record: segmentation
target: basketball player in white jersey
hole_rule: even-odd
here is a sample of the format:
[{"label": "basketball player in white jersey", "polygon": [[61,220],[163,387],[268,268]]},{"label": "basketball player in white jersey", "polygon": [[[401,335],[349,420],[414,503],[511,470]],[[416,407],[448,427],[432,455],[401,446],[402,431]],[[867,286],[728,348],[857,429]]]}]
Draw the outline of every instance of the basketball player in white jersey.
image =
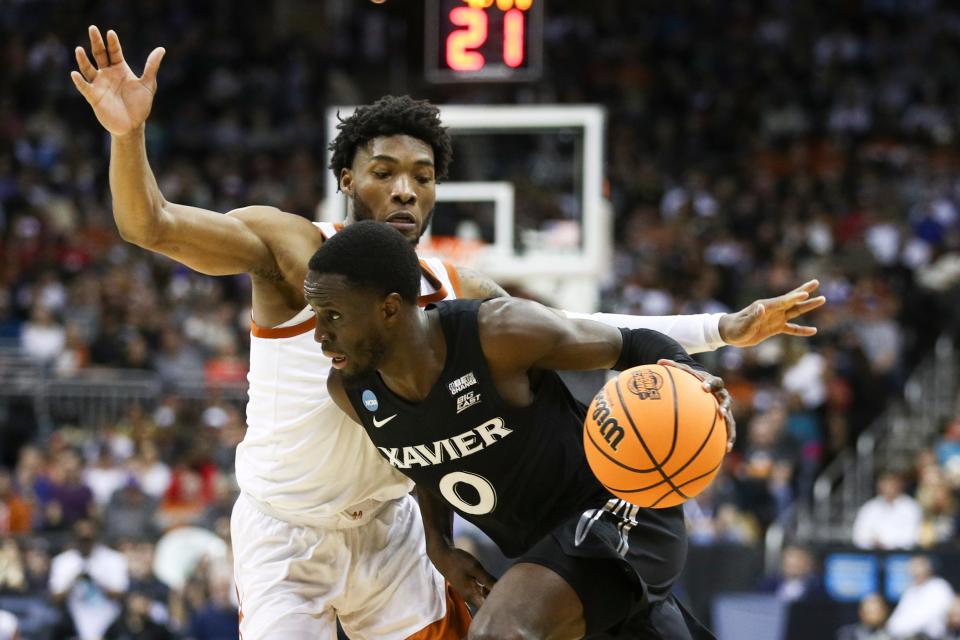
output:
[{"label": "basketball player in white jersey", "polygon": [[[478,604],[484,591],[476,585],[491,579],[472,557],[454,550],[433,557],[454,588],[450,588],[426,557],[423,526],[408,481],[385,463],[364,433],[322,393],[331,364],[313,338],[314,319],[302,289],[309,259],[335,226],[315,224],[272,207],[252,206],[222,214],[166,201],[147,161],[144,130],[157,86],[156,77],[165,50],[157,48],[148,57],[143,75],[137,78],[124,60],[117,34],[89,27],[93,62],[79,46],[73,81],[111,137],[110,185],[118,231],[126,241],[170,257],[204,275],[250,274],[252,282],[251,354],[246,437],[237,449],[236,472],[241,491],[232,516],[235,574],[240,602],[240,632],[248,640],[334,637],[337,616],[352,640],[441,639],[464,637],[469,617],[459,593]],[[451,145],[434,106],[404,98],[385,98],[345,120],[334,144],[333,168],[351,205],[351,219],[373,219],[390,224],[415,243],[427,225],[435,203],[435,182],[445,176]],[[813,281],[781,297],[756,302],[738,313],[641,319],[618,316],[599,318],[617,326],[644,326],[668,333],[693,353],[729,344],[747,347],[778,333],[806,336],[816,331],[789,321],[823,304],[823,298],[810,298],[818,283]],[[425,260],[421,303],[447,298],[503,296],[502,288],[476,273]]]}]

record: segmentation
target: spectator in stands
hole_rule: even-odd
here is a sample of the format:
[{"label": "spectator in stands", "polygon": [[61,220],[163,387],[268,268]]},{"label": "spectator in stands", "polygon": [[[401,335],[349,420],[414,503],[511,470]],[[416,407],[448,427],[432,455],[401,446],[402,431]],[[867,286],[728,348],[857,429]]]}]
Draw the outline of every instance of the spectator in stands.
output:
[{"label": "spectator in stands", "polygon": [[108,443],[103,443],[99,445],[95,462],[84,470],[83,475],[84,482],[92,492],[95,505],[100,509],[104,508],[110,501],[115,491],[127,485],[127,472],[115,462],[113,453]]},{"label": "spectator in stands", "polygon": [[683,507],[691,544],[701,545],[720,544],[754,544],[759,538],[759,526],[751,513],[741,511],[736,505],[736,489],[730,475],[722,468],[714,480],[696,499],[685,502]]},{"label": "spectator in stands", "polygon": [[26,353],[45,364],[53,362],[61,353],[65,344],[65,329],[57,322],[51,309],[42,305],[37,305],[33,308],[30,321],[24,324],[20,338],[22,347]]},{"label": "spectator in stands", "polygon": [[936,458],[938,463],[947,475],[952,480],[955,487],[960,487],[960,417],[955,417],[946,424],[941,437],[935,448]]},{"label": "spectator in stands", "polygon": [[208,581],[209,602],[190,617],[188,636],[189,640],[235,640],[239,638],[238,627],[238,615],[236,606],[232,600],[233,585],[230,576],[221,572],[211,572]]},{"label": "spectator in stands", "polygon": [[19,495],[15,490],[12,477],[8,470],[0,468],[0,534],[19,534],[28,533],[32,530],[31,511],[31,505]]},{"label": "spectator in stands", "polygon": [[[853,528],[853,543],[858,547],[866,549],[906,549],[914,547],[918,543],[919,531],[922,514],[919,504],[911,497],[903,493],[903,481],[900,475],[890,470],[881,474],[877,481],[877,496],[867,501],[858,511]],[[895,522],[898,526],[890,526],[890,522]]]},{"label": "spectator in stands", "polygon": [[816,563],[812,553],[808,548],[797,545],[790,545],[784,549],[781,561],[781,568],[779,574],[767,577],[760,585],[760,590],[775,593],[782,602],[791,602],[799,600],[814,600],[823,598],[825,594],[821,579],[816,569]]},{"label": "spectator in stands", "polygon": [[129,581],[126,560],[122,554],[99,543],[97,525],[92,519],[83,518],[76,521],[73,528],[76,547],[63,552],[52,560],[49,588],[55,602],[66,604],[67,611],[80,640],[95,640],[100,639],[122,610],[119,603],[128,588]]},{"label": "spectator in stands", "polygon": [[4,537],[0,543],[0,593],[11,594],[23,593],[26,589],[25,571],[21,553],[15,540],[10,537]]},{"label": "spectator in stands", "polygon": [[114,544],[124,539],[155,539],[160,533],[156,521],[158,501],[144,493],[135,479],[131,477],[127,481],[124,487],[114,493],[103,514],[105,539]]},{"label": "spectator in stands", "polygon": [[170,587],[159,580],[153,570],[153,565],[155,554],[155,545],[152,541],[140,540],[128,540],[121,544],[121,549],[127,560],[130,579],[130,591],[138,593],[148,599],[150,605],[149,612],[152,619],[159,623],[166,623],[170,617],[170,601],[173,596]]},{"label": "spectator in stands", "polygon": [[918,541],[919,546],[927,548],[946,543],[953,539],[958,515],[957,502],[943,474],[937,467],[925,473],[917,492],[917,501],[921,506],[923,514],[919,532]]},{"label": "spectator in stands", "polygon": [[864,597],[860,602],[858,611],[859,619],[858,623],[842,627],[837,631],[836,640],[894,640],[893,636],[886,630],[885,625],[889,612],[887,604],[880,594],[873,593]]},{"label": "spectator in stands", "polygon": [[214,481],[214,499],[205,509],[196,520],[197,525],[216,532],[216,527],[218,520],[225,518],[229,520],[232,514],[233,504],[235,502],[238,489],[234,480],[229,476],[223,473],[218,473]]},{"label": "spectator in stands", "polygon": [[120,616],[113,622],[104,635],[104,640],[172,640],[176,637],[166,626],[153,620],[150,614],[151,602],[147,596],[136,591],[130,591],[124,599],[123,610]]},{"label": "spectator in stands", "polygon": [[793,498],[791,480],[799,452],[796,440],[784,431],[787,414],[783,406],[776,406],[754,416],[746,425],[746,445],[737,475],[738,504],[748,505],[764,525],[777,520],[788,508]]},{"label": "spectator in stands", "polygon": [[129,461],[129,466],[143,491],[153,498],[160,499],[166,494],[171,482],[172,474],[168,465],[160,459],[159,452],[155,442],[151,438],[144,437],[139,442],[139,454]]},{"label": "spectator in stands", "polygon": [[174,471],[172,483],[160,505],[158,516],[159,524],[164,531],[180,525],[194,524],[202,515],[209,501],[205,494],[204,479],[201,473],[186,465],[179,465]]},{"label": "spectator in stands", "polygon": [[902,595],[887,623],[887,629],[897,640],[910,639],[915,635],[924,634],[932,638],[938,638],[944,633],[948,611],[955,598],[954,591],[948,582],[934,573],[930,559],[924,556],[914,556],[910,561],[908,566],[911,582]]},{"label": "spectator in stands", "polygon": [[49,468],[51,483],[49,498],[45,510],[45,527],[49,529],[69,529],[75,522],[90,515],[93,504],[93,492],[83,481],[83,469],[80,456],[69,448],[61,453],[56,463]]},{"label": "spectator in stands", "polygon": [[24,561],[26,592],[34,596],[44,596],[48,593],[48,589],[51,560],[49,549],[50,545],[46,538],[36,537],[31,537],[24,542],[24,548],[22,553]]},{"label": "spectator in stands", "polygon": [[42,522],[42,512],[40,507],[49,497],[50,482],[46,475],[46,456],[37,446],[27,445],[20,449],[14,471],[15,487],[18,494],[28,501],[31,507],[31,527],[34,528]]}]

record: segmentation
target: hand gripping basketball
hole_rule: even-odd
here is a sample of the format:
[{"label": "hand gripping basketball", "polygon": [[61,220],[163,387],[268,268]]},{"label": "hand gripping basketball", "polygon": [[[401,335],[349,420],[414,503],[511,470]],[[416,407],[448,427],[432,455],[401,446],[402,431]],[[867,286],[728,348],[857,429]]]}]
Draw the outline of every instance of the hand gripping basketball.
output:
[{"label": "hand gripping basketball", "polygon": [[702,374],[680,364],[663,360],[656,365],[646,365],[626,370],[606,383],[591,403],[584,423],[584,445],[586,457],[595,476],[613,494],[641,507],[662,508],[678,505],[700,493],[712,480],[720,469],[728,444],[729,395],[722,388],[722,379]]}]

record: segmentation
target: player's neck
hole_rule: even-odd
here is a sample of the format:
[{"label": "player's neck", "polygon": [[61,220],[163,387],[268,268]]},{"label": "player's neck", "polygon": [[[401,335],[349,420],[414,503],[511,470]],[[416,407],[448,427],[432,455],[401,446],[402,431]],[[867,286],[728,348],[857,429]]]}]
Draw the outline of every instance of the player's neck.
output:
[{"label": "player's neck", "polygon": [[446,340],[440,325],[438,312],[433,311],[429,312],[417,308],[396,334],[403,336],[403,340],[396,340],[379,367],[382,380],[393,393],[410,402],[420,402],[426,398],[439,377],[445,365],[447,350]]}]

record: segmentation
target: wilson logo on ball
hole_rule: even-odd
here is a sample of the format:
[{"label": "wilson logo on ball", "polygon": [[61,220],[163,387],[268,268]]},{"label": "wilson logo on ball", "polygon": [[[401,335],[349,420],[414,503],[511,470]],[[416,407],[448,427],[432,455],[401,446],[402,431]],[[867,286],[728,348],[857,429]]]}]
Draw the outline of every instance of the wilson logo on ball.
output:
[{"label": "wilson logo on ball", "polygon": [[601,392],[596,398],[594,402],[594,410],[592,413],[592,418],[599,427],[599,432],[614,451],[616,451],[618,445],[624,437],[624,430],[618,423],[616,418],[610,417],[611,412],[607,403],[605,395]]},{"label": "wilson logo on ball", "polygon": [[658,401],[661,397],[659,391],[663,383],[662,377],[650,369],[642,368],[638,368],[631,372],[628,389],[642,400],[652,399]]},{"label": "wilson logo on ball", "polygon": [[716,398],[704,389],[701,381],[697,376],[678,368],[656,365],[645,365],[621,372],[618,376],[607,381],[595,396],[585,415],[583,434],[584,452],[594,476],[613,495],[639,507],[660,508],[675,506],[697,495],[707,487],[719,471],[726,451],[726,426]]}]

